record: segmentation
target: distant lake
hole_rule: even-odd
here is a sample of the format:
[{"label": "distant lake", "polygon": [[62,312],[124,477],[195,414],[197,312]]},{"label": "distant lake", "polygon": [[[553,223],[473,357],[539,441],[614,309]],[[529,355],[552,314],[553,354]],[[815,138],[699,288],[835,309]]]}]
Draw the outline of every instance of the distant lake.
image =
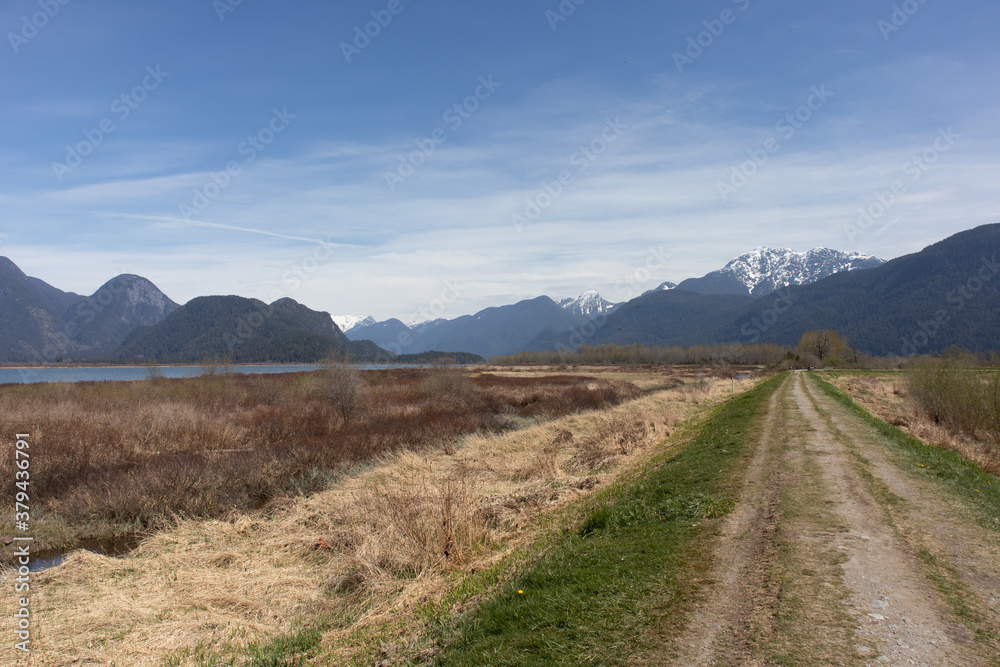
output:
[{"label": "distant lake", "polygon": [[[81,368],[63,367],[27,368],[0,368],[0,384],[23,384],[53,382],[133,381],[148,379],[151,370],[166,378],[186,378],[197,377],[206,373],[209,369],[203,366],[157,366],[153,367],[135,366]],[[288,365],[254,365],[230,366],[229,370],[234,373],[249,374],[272,374],[306,372],[318,370],[323,366],[312,364],[290,364]],[[353,367],[363,370],[373,370],[423,367],[418,365],[394,365],[358,364]]]}]

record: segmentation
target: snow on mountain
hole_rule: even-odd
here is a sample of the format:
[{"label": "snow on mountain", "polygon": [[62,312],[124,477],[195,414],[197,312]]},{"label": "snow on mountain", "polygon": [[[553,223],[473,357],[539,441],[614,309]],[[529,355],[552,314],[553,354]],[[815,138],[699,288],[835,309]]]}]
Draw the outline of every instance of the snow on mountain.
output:
[{"label": "snow on mountain", "polygon": [[342,332],[346,332],[358,325],[366,326],[377,323],[372,316],[338,315],[334,315],[333,319]]},{"label": "snow on mountain", "polygon": [[596,317],[600,315],[609,313],[616,305],[602,298],[598,292],[590,290],[575,298],[568,298],[558,302],[561,307],[574,313],[588,317]]},{"label": "snow on mountain", "polygon": [[643,293],[643,296],[654,292],[667,291],[677,288],[677,284],[670,282],[664,282],[655,288],[647,291]]},{"label": "snow on mountain", "polygon": [[806,285],[840,272],[871,268],[881,265],[885,260],[861,253],[849,253],[823,248],[817,248],[804,252],[781,248],[759,247],[732,260],[723,269],[710,273],[702,278],[684,281],[679,288],[704,293],[742,293],[760,297],[790,285]]},{"label": "snow on mountain", "polygon": [[432,315],[424,315],[409,320],[404,324],[411,329],[415,329],[419,327],[425,328],[436,322],[441,321],[443,318],[431,316]]},{"label": "snow on mountain", "polygon": [[883,264],[885,260],[861,253],[846,253],[825,248],[818,248],[799,253],[789,249],[772,249],[762,246],[732,261],[722,270],[732,273],[746,286],[749,293],[768,292],[790,285],[805,285],[840,272],[873,267]]}]

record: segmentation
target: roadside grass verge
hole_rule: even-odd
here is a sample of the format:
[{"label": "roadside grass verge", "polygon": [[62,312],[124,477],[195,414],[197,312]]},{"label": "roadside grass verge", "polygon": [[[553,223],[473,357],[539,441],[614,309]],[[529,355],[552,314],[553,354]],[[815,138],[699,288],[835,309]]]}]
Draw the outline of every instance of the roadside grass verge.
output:
[{"label": "roadside grass verge", "polygon": [[820,389],[832,398],[857,414],[886,441],[907,468],[920,474],[935,479],[953,494],[968,503],[975,511],[980,524],[995,531],[1000,531],[1000,478],[986,471],[957,452],[926,443],[885,422],[854,401],[849,394],[814,375]]},{"label": "roadside grass verge", "polygon": [[686,444],[679,445],[594,496],[564,535],[519,571],[440,640],[445,647],[436,659],[438,665],[496,665],[635,664],[635,657],[667,637],[676,636],[695,597],[697,582],[707,574],[710,540],[722,518],[733,509],[741,487],[741,473],[752,456],[766,402],[783,378],[779,376],[729,401],[712,413]]}]

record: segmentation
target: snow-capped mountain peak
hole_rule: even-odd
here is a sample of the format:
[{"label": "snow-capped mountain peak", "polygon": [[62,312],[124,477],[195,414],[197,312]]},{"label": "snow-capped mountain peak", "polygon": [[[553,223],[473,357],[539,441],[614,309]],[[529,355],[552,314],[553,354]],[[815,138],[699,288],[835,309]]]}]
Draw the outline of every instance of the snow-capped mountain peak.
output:
[{"label": "snow-capped mountain peak", "polygon": [[591,290],[583,293],[579,296],[575,298],[565,298],[558,303],[561,307],[574,313],[588,317],[596,317],[600,315],[609,313],[616,305],[602,298],[598,292]]},{"label": "snow-capped mountain peak", "polygon": [[791,285],[806,285],[839,272],[870,268],[881,265],[886,260],[855,252],[843,252],[826,248],[815,248],[804,253],[785,248],[772,248],[761,246],[734,259],[722,269],[710,274],[703,279],[736,281],[746,289],[746,293],[755,296],[763,296],[777,289]]},{"label": "snow-capped mountain peak", "polygon": [[357,326],[368,326],[377,322],[372,316],[335,315],[331,317],[343,333]]}]

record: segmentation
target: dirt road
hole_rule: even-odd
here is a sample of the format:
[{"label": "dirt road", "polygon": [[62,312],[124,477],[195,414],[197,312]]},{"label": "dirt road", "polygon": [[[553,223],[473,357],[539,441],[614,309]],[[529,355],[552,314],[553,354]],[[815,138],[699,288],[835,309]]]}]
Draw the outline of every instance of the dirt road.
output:
[{"label": "dirt road", "polygon": [[969,510],[931,480],[913,471],[864,421],[822,391],[810,373],[790,374],[771,400],[759,445],[749,469],[740,502],[719,532],[711,581],[706,581],[691,623],[663,663],[682,665],[1000,665],[1000,535],[978,525]]}]

